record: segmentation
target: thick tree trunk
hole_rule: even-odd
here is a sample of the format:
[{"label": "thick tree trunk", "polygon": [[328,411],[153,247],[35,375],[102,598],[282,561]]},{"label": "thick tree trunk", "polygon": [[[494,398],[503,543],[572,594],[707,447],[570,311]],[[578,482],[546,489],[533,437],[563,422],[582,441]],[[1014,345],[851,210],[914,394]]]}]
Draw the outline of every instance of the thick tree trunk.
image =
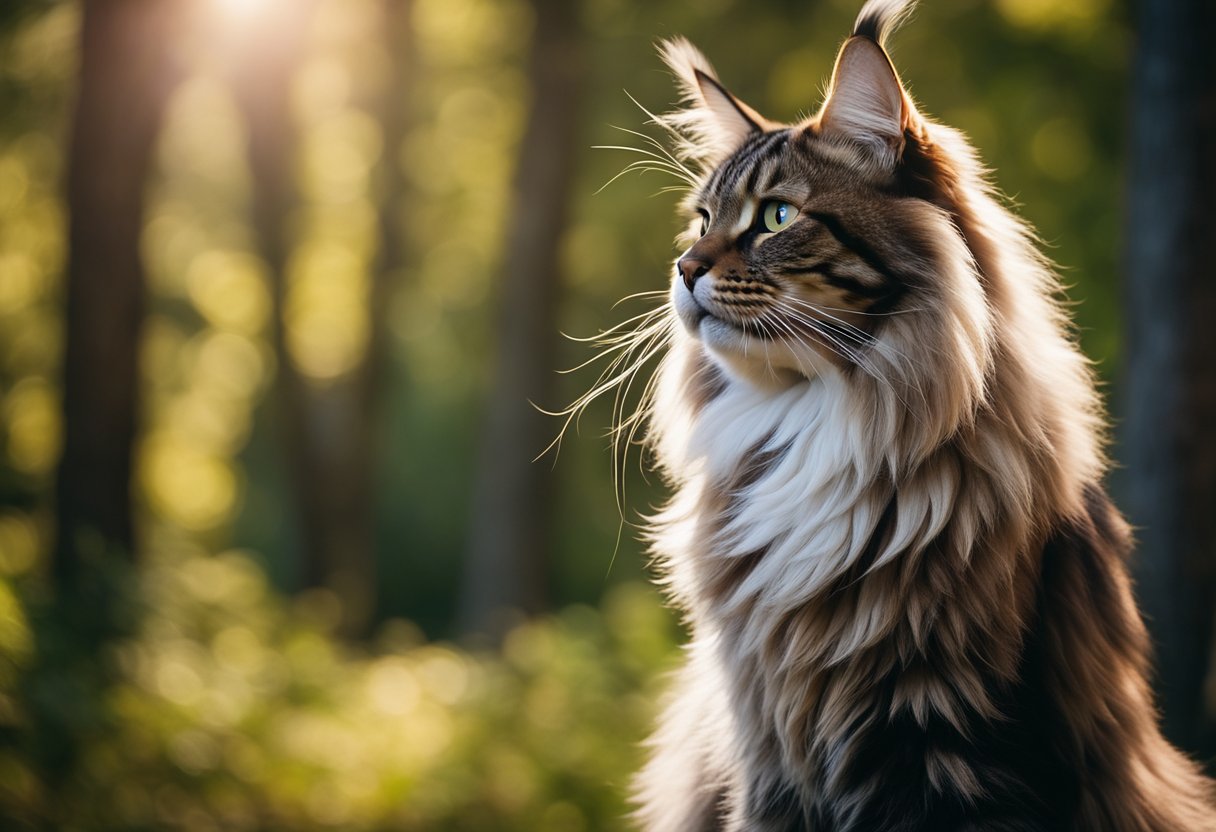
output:
[{"label": "thick tree trunk", "polygon": [[53,572],[61,589],[74,586],[90,562],[108,553],[133,554],[136,546],[131,507],[132,456],[139,411],[138,351],[145,306],[145,278],[139,250],[144,214],[144,188],[166,101],[179,75],[171,59],[172,25],[183,9],[181,3],[138,0],[91,0],[83,4],[79,88],[68,154],[67,195],[69,223],[65,305],[65,350],[62,381],[63,452],[56,475],[57,531]]},{"label": "thick tree trunk", "polygon": [[1214,753],[1211,715],[1204,715],[1203,685],[1211,654],[1216,593],[1216,53],[1210,41],[1216,29],[1216,5],[1209,0],[1141,0],[1139,50],[1136,58],[1126,280],[1127,358],[1121,452],[1127,467],[1121,478],[1131,521],[1139,528],[1138,591],[1156,646],[1159,694],[1167,736],[1183,747],[1207,757]]},{"label": "thick tree trunk", "polygon": [[[144,219],[144,190],[167,99],[180,76],[171,54],[183,4],[166,0],[85,0],[81,22],[79,84],[67,156],[68,253],[64,297],[65,351],[62,368],[63,450],[56,474],[56,523],[52,575],[56,592],[53,604],[33,616],[34,660],[22,675],[22,701],[29,706],[31,754],[52,795],[79,772],[81,748],[103,733],[108,718],[96,693],[112,682],[112,668],[102,659],[104,643],[129,632],[132,611],[125,603],[128,571],[121,566],[135,557],[137,545],[131,498],[132,460],[140,407],[139,349],[145,306],[145,278],[139,248]],[[61,828],[53,800],[39,828]]]},{"label": "thick tree trunk", "polygon": [[482,434],[460,611],[464,631],[499,634],[511,609],[535,613],[546,604],[546,574],[549,560],[550,486],[549,466],[531,461],[545,446],[554,425],[528,403],[549,401],[553,381],[556,331],[555,310],[560,287],[559,251],[567,220],[583,70],[578,3],[565,0],[534,0],[537,22],[530,54],[531,111],[521,146],[509,216],[510,226],[500,287],[496,360]]}]

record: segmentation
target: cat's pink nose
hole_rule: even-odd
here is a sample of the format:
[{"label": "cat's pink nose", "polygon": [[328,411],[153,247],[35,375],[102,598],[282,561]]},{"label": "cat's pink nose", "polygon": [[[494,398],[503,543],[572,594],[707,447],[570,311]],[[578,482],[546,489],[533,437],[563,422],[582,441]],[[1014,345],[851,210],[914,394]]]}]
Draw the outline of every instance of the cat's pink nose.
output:
[{"label": "cat's pink nose", "polygon": [[712,263],[699,259],[691,257],[684,257],[678,261],[678,268],[682,275],[684,283],[690,292],[693,290],[696,280],[708,272],[712,266]]}]

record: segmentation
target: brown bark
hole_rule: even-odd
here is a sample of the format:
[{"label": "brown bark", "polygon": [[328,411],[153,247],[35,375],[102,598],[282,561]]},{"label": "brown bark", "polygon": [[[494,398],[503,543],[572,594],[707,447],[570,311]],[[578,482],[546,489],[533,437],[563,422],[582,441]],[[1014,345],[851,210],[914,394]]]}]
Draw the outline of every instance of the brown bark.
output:
[{"label": "brown bark", "polygon": [[1166,734],[1179,745],[1209,758],[1216,750],[1211,714],[1204,715],[1203,684],[1211,656],[1216,592],[1216,324],[1216,98],[1216,56],[1209,39],[1216,26],[1216,6],[1208,0],[1141,0],[1139,18],[1139,46],[1135,68],[1126,288],[1127,355],[1121,452],[1127,467],[1122,477],[1128,512],[1140,539],[1137,569],[1138,593],[1156,645],[1159,696]]},{"label": "brown bark", "polygon": [[53,573],[59,587],[73,587],[90,563],[109,553],[133,555],[136,545],[131,503],[132,456],[140,409],[138,353],[145,308],[145,278],[139,248],[144,216],[144,187],[168,96],[179,77],[171,55],[173,25],[182,12],[182,3],[139,0],[90,0],[83,4],[79,85],[68,154],[68,258],[65,291],[65,352],[62,371],[63,452],[56,475],[57,521]]},{"label": "brown bark", "polygon": [[551,478],[549,466],[531,461],[545,446],[554,425],[529,404],[550,400],[555,362],[556,306],[560,288],[559,251],[567,220],[583,70],[578,3],[561,0],[534,0],[537,21],[530,53],[531,109],[521,147],[509,214],[510,224],[500,286],[495,363],[483,427],[461,599],[461,627],[467,632],[499,634],[511,610],[539,612],[547,603],[546,574],[548,570]]}]

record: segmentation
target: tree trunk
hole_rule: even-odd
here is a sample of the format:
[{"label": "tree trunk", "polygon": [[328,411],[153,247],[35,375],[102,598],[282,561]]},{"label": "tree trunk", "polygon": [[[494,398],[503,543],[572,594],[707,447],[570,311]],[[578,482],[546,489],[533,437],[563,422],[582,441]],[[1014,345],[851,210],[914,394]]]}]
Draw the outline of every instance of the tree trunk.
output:
[{"label": "tree trunk", "polygon": [[1216,278],[1216,56],[1210,41],[1216,29],[1216,5],[1209,0],[1142,0],[1139,13],[1140,35],[1135,71],[1126,286],[1127,335],[1122,452],[1126,465],[1122,483],[1130,518],[1139,530],[1138,592],[1155,643],[1159,697],[1167,736],[1180,746],[1210,758],[1214,751],[1211,714],[1204,715],[1203,685],[1211,654],[1216,593]]},{"label": "tree trunk", "polygon": [[300,570],[305,585],[315,586],[324,582],[324,498],[321,492],[323,474],[310,440],[307,382],[290,355],[286,326],[287,268],[292,248],[287,219],[298,198],[293,175],[299,137],[290,106],[290,84],[300,59],[305,30],[299,8],[278,15],[274,22],[275,38],[254,37],[252,33],[238,44],[230,71],[234,92],[246,122],[248,158],[252,183],[252,221],[259,253],[267,265],[274,310],[271,339],[277,362],[272,414],[281,439],[287,477],[300,530]]},{"label": "tree trunk", "polygon": [[[112,682],[112,668],[102,659],[106,642],[130,632],[133,615],[125,597],[137,544],[131,497],[132,460],[140,407],[139,348],[145,308],[145,278],[139,248],[144,219],[144,190],[166,102],[180,75],[170,56],[183,4],[162,0],[85,0],[81,22],[78,90],[67,153],[68,256],[64,292],[65,351],[62,368],[62,410],[63,450],[57,468],[54,554],[51,569],[56,593],[49,607],[33,606],[34,660],[21,676],[21,701],[28,706],[30,754],[51,795],[79,773],[81,749],[104,734],[109,717],[97,693]],[[61,828],[53,800],[38,828]]]},{"label": "tree trunk", "polygon": [[509,216],[510,224],[500,288],[496,359],[482,435],[460,609],[461,626],[465,631],[500,635],[511,611],[538,612],[546,603],[546,575],[549,559],[550,466],[531,462],[544,447],[554,428],[551,420],[536,412],[529,401],[548,402],[555,369],[556,305],[560,286],[559,249],[567,221],[583,69],[579,17],[581,4],[564,0],[534,0],[536,24],[530,55],[531,111],[521,146]]},{"label": "tree trunk", "polygon": [[138,351],[145,307],[145,281],[139,246],[143,224],[145,182],[167,99],[179,76],[171,60],[172,25],[183,9],[180,3],[137,0],[89,0],[83,6],[78,94],[68,154],[68,257],[65,292],[65,350],[62,380],[63,451],[56,477],[57,521],[53,574],[61,589],[74,586],[91,563],[112,552],[131,557],[136,547],[131,501],[132,456],[139,411]]},{"label": "tree trunk", "polygon": [[396,162],[405,131],[405,94],[411,47],[408,0],[384,0],[384,32],[395,70],[379,106],[386,148],[378,179],[381,198],[378,259],[373,271],[369,296],[369,337],[363,361],[347,375],[321,385],[308,382],[294,362],[288,347],[285,314],[288,289],[286,275],[291,246],[286,225],[297,198],[292,170],[299,137],[290,112],[290,82],[299,58],[305,15],[291,8],[292,22],[284,22],[274,45],[249,42],[235,84],[249,128],[249,156],[254,185],[254,222],[261,252],[271,274],[275,313],[272,341],[278,360],[276,415],[282,433],[290,480],[301,531],[301,578],[303,586],[332,589],[342,603],[341,632],[351,636],[362,635],[374,616],[376,563],[374,518],[376,435],[385,349],[385,315],[393,281],[403,268],[402,179]]},{"label": "tree trunk", "polygon": [[379,200],[378,253],[371,277],[368,314],[369,336],[364,360],[353,374],[350,395],[356,407],[355,446],[346,457],[354,478],[360,485],[360,517],[367,534],[367,556],[370,567],[367,577],[367,592],[375,602],[376,552],[375,542],[376,472],[381,446],[377,444],[388,364],[388,313],[395,289],[404,276],[408,259],[405,229],[408,221],[406,182],[401,165],[401,151],[412,122],[410,103],[413,99],[419,67],[412,24],[413,0],[383,0],[382,10],[384,35],[392,72],[377,107],[383,138],[383,151],[376,177]]}]

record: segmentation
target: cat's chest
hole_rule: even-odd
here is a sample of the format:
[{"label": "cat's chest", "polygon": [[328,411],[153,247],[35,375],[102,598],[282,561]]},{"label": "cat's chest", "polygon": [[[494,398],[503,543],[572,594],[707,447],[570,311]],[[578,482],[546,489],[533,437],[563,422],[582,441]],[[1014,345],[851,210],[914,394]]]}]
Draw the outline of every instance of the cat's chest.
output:
[{"label": "cat's chest", "polygon": [[683,476],[675,498],[653,528],[655,548],[667,568],[676,597],[686,608],[713,616],[731,616],[754,604],[781,610],[800,603],[853,562],[881,512],[881,501],[872,495],[876,466],[858,432],[847,398],[826,379],[816,379],[779,391],[765,391],[739,384],[728,384],[688,422],[666,463]]}]

